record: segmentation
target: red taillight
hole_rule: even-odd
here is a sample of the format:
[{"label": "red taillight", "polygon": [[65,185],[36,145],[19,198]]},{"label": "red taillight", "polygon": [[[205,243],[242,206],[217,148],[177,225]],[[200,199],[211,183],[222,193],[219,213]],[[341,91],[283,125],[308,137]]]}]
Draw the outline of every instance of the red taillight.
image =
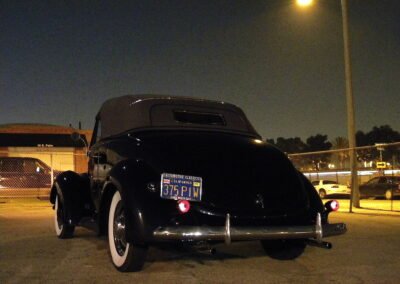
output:
[{"label": "red taillight", "polygon": [[190,209],[190,202],[186,200],[179,200],[178,203],[178,208],[181,213],[187,213]]},{"label": "red taillight", "polygon": [[329,211],[337,211],[339,208],[339,202],[336,200],[331,200],[326,203],[325,204],[325,208]]},{"label": "red taillight", "polygon": [[330,204],[332,211],[337,211],[339,208],[339,202],[336,200],[332,200],[331,204]]}]

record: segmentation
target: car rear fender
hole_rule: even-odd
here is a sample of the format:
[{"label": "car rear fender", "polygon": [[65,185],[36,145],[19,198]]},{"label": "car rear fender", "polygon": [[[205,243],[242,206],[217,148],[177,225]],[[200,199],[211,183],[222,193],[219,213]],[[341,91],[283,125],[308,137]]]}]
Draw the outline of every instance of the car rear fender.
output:
[{"label": "car rear fender", "polygon": [[[146,189],[146,185],[150,182],[160,182],[160,175],[155,172],[151,167],[139,160],[124,160],[113,167],[110,173],[108,181],[103,190],[102,196],[106,196],[108,191],[107,188],[112,187],[120,192],[122,201],[124,205],[126,220],[125,228],[127,241],[139,245],[145,245],[149,235],[150,237],[152,233],[152,228],[147,220],[153,218],[147,213],[153,211],[157,211],[157,207],[152,200],[156,201],[159,200],[158,195],[150,192]],[[102,209],[103,212],[108,212],[107,203],[102,201],[103,206]]]},{"label": "car rear fender", "polygon": [[59,196],[59,200],[63,205],[64,209],[63,212],[64,212],[63,221],[68,224],[77,225],[83,216],[84,216],[85,206],[90,203],[90,183],[87,174],[80,175],[72,171],[66,171],[57,176],[56,180],[55,180],[50,192],[50,202],[54,204],[57,195]]},{"label": "car rear fender", "polygon": [[298,172],[301,181],[304,189],[307,193],[309,201],[309,211],[311,219],[316,218],[317,214],[317,213],[321,213],[322,220],[323,224],[327,222],[327,214],[323,214],[325,210],[323,204],[320,197],[319,196],[317,191],[308,179],[300,172]]}]

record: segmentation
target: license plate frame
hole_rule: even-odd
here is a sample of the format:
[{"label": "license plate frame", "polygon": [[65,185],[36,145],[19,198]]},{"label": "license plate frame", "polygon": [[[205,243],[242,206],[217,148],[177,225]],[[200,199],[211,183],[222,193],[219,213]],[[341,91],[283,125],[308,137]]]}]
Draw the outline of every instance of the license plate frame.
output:
[{"label": "license plate frame", "polygon": [[160,197],[164,199],[182,200],[186,200],[191,201],[200,202],[202,198],[202,179],[201,177],[185,175],[166,173],[162,173],[161,178],[161,184]]}]

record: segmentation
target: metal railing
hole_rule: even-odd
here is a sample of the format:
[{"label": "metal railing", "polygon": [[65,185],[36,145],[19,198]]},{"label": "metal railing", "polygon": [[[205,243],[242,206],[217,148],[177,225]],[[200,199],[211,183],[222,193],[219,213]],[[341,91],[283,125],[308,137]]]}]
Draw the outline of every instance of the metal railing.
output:
[{"label": "metal railing", "polygon": [[[0,198],[36,197],[41,198],[48,198],[50,189],[53,181],[61,172],[68,170],[83,172],[87,171],[87,157],[83,150],[79,151],[69,149],[63,150],[44,149],[40,151],[17,150],[0,151]],[[400,187],[399,183],[400,177],[400,142],[381,145],[368,146],[356,148],[358,164],[358,180],[360,187],[361,198],[361,206],[366,207],[364,200],[373,199],[379,200],[378,209],[400,210]],[[350,149],[338,149],[334,150],[292,154],[288,155],[294,165],[308,177],[314,183],[321,180],[333,182],[340,185],[350,186],[351,175],[350,171],[349,154]],[[347,194],[342,194],[338,197],[349,198]],[[369,186],[368,193],[364,190]]]},{"label": "metal railing", "polygon": [[[400,210],[400,142],[394,143],[378,144],[370,146],[359,147],[355,148],[357,157],[357,174],[361,201],[361,207],[368,202],[362,202],[370,199],[381,200],[375,204],[381,204],[377,209],[388,210]],[[288,156],[295,166],[308,178],[315,184],[319,181],[330,181],[327,184],[334,182],[339,185],[347,186],[351,186],[351,177],[349,156],[350,148],[324,151],[290,154]],[[338,197],[349,198],[349,195],[342,194]],[[317,187],[318,191],[323,184],[320,182]]]}]

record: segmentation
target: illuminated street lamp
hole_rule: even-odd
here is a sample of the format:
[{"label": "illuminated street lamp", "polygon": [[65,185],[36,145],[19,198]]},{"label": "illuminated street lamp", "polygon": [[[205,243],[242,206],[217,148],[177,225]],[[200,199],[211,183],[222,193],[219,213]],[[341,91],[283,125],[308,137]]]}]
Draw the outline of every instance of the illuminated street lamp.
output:
[{"label": "illuminated street lamp", "polygon": [[313,4],[313,0],[298,0],[296,1],[297,5],[302,6],[309,6]]},{"label": "illuminated street lamp", "polygon": [[[354,105],[352,90],[352,77],[351,70],[350,47],[349,35],[348,20],[348,9],[347,0],[341,0],[342,18],[344,48],[345,81],[346,85],[347,120],[348,136],[350,152],[349,155],[350,159],[351,177],[351,189],[350,208],[350,212],[352,212],[352,206],[360,207],[359,194],[358,180],[357,171],[356,146],[355,126]],[[296,0],[296,3],[300,6],[310,6],[313,1],[311,0]]]}]

